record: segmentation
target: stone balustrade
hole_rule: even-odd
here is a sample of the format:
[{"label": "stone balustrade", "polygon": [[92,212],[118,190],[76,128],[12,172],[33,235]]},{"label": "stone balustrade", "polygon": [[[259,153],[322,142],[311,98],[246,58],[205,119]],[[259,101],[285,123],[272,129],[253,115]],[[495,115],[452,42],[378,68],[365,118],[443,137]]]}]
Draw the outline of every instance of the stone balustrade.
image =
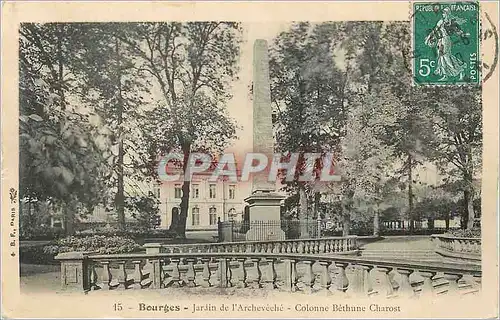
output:
[{"label": "stone balustrade", "polygon": [[144,245],[147,254],[164,253],[214,253],[218,252],[235,253],[239,252],[256,253],[287,253],[310,254],[318,254],[329,253],[358,255],[359,251],[359,247],[357,241],[357,236],[349,236],[345,237],[329,237],[317,239],[271,240],[273,241],[256,241],[234,242],[211,243],[191,244],[178,244],[174,245],[154,243],[149,243]]},{"label": "stone balustrade", "polygon": [[481,238],[457,237],[446,235],[432,235],[432,239],[436,244],[436,252],[443,257],[445,261],[474,264],[481,265]]},{"label": "stone balustrade", "polygon": [[354,296],[410,297],[443,294],[461,294],[477,292],[480,288],[481,271],[479,266],[458,266],[453,264],[409,263],[390,261],[369,260],[343,255],[299,254],[294,253],[224,252],[217,253],[197,252],[199,253],[116,254],[102,255],[96,254],[68,253],[60,254],[55,258],[61,262],[61,274],[62,288],[88,291],[97,290],[154,289],[183,287],[256,288],[264,288],[295,292],[331,294]]}]

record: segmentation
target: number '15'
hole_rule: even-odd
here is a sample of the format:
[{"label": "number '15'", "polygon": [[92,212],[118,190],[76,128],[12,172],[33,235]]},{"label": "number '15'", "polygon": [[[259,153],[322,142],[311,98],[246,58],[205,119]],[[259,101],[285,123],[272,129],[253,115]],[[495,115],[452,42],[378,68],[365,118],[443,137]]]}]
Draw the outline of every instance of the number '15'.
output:
[{"label": "number '15'", "polygon": [[426,58],[423,58],[419,60],[419,62],[420,66],[418,71],[420,76],[425,77],[426,77],[430,74],[431,70],[431,68],[434,68],[435,66],[435,61],[430,61],[430,60]]}]

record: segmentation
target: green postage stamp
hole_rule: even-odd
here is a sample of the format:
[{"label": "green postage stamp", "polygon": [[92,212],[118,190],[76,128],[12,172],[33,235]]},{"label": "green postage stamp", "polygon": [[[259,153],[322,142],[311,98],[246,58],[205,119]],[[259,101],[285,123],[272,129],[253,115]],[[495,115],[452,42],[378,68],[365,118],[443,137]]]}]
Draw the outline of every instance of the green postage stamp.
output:
[{"label": "green postage stamp", "polygon": [[415,2],[413,6],[412,22],[413,32],[412,36],[413,46],[413,73],[414,83],[418,85],[480,84],[479,51],[479,2]]}]

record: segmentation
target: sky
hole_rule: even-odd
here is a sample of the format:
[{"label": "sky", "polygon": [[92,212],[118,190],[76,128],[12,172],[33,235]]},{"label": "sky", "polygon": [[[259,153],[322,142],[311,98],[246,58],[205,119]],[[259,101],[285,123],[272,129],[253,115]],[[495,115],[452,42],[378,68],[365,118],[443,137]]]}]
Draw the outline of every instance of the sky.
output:
[{"label": "sky", "polygon": [[268,47],[272,44],[273,39],[278,36],[281,32],[288,30],[291,24],[287,22],[285,23],[242,23],[243,33],[243,40],[241,44],[239,79],[234,83],[232,89],[233,97],[228,103],[228,111],[230,116],[234,118],[241,129],[237,131],[238,140],[234,141],[227,151],[239,154],[252,151],[252,123],[253,115],[252,108],[253,108],[249,90],[252,80],[253,74],[252,67],[254,41],[258,39],[264,39],[268,41]]}]

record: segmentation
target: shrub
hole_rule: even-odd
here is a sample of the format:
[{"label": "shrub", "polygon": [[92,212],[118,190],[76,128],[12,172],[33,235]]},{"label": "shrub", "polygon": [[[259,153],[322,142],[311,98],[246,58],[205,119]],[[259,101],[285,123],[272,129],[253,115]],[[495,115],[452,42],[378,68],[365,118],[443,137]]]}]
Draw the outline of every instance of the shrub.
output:
[{"label": "shrub", "polygon": [[54,244],[45,246],[43,250],[46,254],[55,255],[66,252],[88,252],[104,254],[127,253],[138,251],[140,249],[140,245],[128,237],[116,236],[92,235],[94,236],[80,237],[71,236],[57,240]]},{"label": "shrub", "polygon": [[44,249],[45,245],[32,245],[30,246],[22,246],[19,248],[20,258],[20,263],[37,264],[58,264],[58,262],[54,260],[54,255],[47,254]]},{"label": "shrub", "polygon": [[474,238],[480,238],[481,236],[481,229],[479,228],[472,228],[474,229],[466,230],[462,229],[452,230],[447,231],[445,235],[447,235],[455,237]]}]

